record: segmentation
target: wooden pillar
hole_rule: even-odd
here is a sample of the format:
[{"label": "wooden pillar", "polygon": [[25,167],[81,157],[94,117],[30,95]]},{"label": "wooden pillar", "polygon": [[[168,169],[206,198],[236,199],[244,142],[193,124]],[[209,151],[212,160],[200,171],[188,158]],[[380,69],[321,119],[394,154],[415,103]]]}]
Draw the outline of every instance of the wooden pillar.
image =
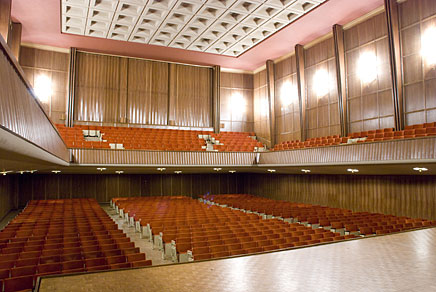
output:
[{"label": "wooden pillar", "polygon": [[297,44],[295,47],[296,64],[297,70],[297,82],[299,99],[300,117],[300,121],[301,141],[306,141],[306,101],[305,78],[305,68],[304,53],[304,49],[302,45]]},{"label": "wooden pillar", "polygon": [[343,26],[336,24],[333,26],[333,30],[335,53],[337,84],[338,100],[339,114],[341,129],[341,136],[345,138],[348,134],[348,127],[347,104],[346,76],[345,69],[345,60],[344,37]]},{"label": "wooden pillar", "polygon": [[118,122],[123,123],[128,123],[127,115],[128,99],[128,81],[129,59],[127,58],[120,58],[120,81],[119,102],[119,111]]},{"label": "wooden pillar", "polygon": [[398,8],[398,4],[396,0],[384,0],[385,10],[387,22],[389,46],[392,87],[395,124],[396,131],[404,129],[404,120],[403,97],[403,91],[401,61],[401,53],[399,23]]},{"label": "wooden pillar", "polygon": [[11,4],[12,0],[0,0],[0,34],[7,43],[8,39],[8,36],[10,31],[11,21]]},{"label": "wooden pillar", "polygon": [[276,122],[275,117],[275,85],[274,66],[274,62],[271,60],[267,60],[266,63],[267,89],[269,109],[269,114],[270,134],[271,148],[275,146],[276,142],[275,132],[275,126]]},{"label": "wooden pillar", "polygon": [[20,50],[21,46],[21,41],[22,27],[21,23],[16,23],[12,22],[11,26],[11,30],[8,36],[8,44],[17,61],[19,61]]},{"label": "wooden pillar", "polygon": [[213,66],[212,73],[212,124],[214,131],[214,133],[220,133],[220,66]]},{"label": "wooden pillar", "polygon": [[69,127],[73,127],[74,123],[74,119],[75,97],[76,74],[77,67],[76,69],[77,53],[77,52],[76,48],[71,48],[70,51],[69,77],[68,97],[67,108],[67,117],[66,126]]},{"label": "wooden pillar", "polygon": [[175,126],[176,117],[177,101],[177,78],[178,80],[177,71],[177,65],[173,63],[169,63],[168,72],[168,98],[167,105],[168,103],[167,114],[167,125],[170,126]]}]

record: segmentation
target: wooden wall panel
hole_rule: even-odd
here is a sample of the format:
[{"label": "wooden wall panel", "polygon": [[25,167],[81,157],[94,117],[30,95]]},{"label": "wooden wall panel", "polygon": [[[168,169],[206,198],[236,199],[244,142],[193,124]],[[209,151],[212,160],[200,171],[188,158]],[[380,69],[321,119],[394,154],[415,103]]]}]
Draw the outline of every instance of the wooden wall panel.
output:
[{"label": "wooden wall panel", "polygon": [[254,128],[253,107],[253,74],[246,74],[221,72],[220,81],[221,79],[220,90],[220,123],[225,126],[220,131],[245,132],[253,132]]},{"label": "wooden wall panel", "polygon": [[275,98],[276,128],[276,143],[280,143],[284,141],[301,140],[300,125],[300,114],[298,94],[298,90],[296,68],[296,59],[294,55],[275,64],[275,92],[276,100]]},{"label": "wooden wall panel", "polygon": [[[333,135],[338,135],[341,133],[339,112],[336,76],[336,68],[334,50],[334,39],[331,37],[305,50],[305,63],[306,97],[305,103],[306,105],[306,130],[307,138],[312,138]],[[325,92],[320,96],[317,87],[325,87]],[[322,76],[323,80],[316,80],[317,76]],[[325,72],[325,76],[319,74],[319,72]]]},{"label": "wooden wall panel", "polygon": [[269,117],[268,102],[267,86],[266,73],[266,69],[254,74],[254,95],[253,99],[254,131],[259,141],[265,144],[269,147],[272,147],[271,144]]},{"label": "wooden wall panel", "polygon": [[139,124],[158,125],[166,125],[168,112],[168,70],[169,66],[167,63],[155,62],[145,60],[133,59],[128,59],[128,83],[127,122]]},{"label": "wooden wall panel", "polygon": [[427,29],[436,25],[436,6],[434,1],[430,0],[409,0],[399,3],[400,21],[400,28],[403,66],[404,112],[405,124],[410,125],[436,121],[436,80],[435,65],[428,62],[421,56],[421,35],[426,33]]},{"label": "wooden wall panel", "polygon": [[47,102],[41,103],[47,115],[51,118],[54,123],[62,124],[65,123],[66,109],[67,102],[68,82],[69,54],[59,52],[44,50],[22,46],[20,52],[19,62],[25,73],[28,80],[33,87],[35,86],[35,80],[41,76],[48,77],[52,85],[52,94]]},{"label": "wooden wall panel", "polygon": [[12,0],[3,0],[1,1],[0,2],[0,36],[6,41],[8,40],[8,36],[10,32],[11,12]]},{"label": "wooden wall panel", "polygon": [[2,174],[0,177],[0,220],[9,213],[12,209],[16,209],[17,208],[16,204],[15,189],[15,177],[11,175],[3,176]]},{"label": "wooden wall panel", "polygon": [[436,177],[432,176],[376,176],[332,175],[270,175],[252,174],[244,176],[244,192],[274,199],[344,208],[359,211],[377,212],[402,216],[408,216],[416,218],[436,219]]},{"label": "wooden wall panel", "polygon": [[[349,133],[355,132],[395,127],[394,110],[392,99],[392,86],[390,69],[389,46],[385,13],[381,12],[365,21],[345,30],[344,40],[346,53],[345,58],[346,60],[348,111]],[[359,67],[359,60],[363,54],[374,56],[376,61],[376,75],[375,79],[369,82],[363,82],[360,75],[362,71]],[[372,73],[364,73],[365,76]]]},{"label": "wooden wall panel", "polygon": [[18,203],[22,208],[29,200],[36,199],[90,198],[94,198],[100,202],[107,202],[116,197],[145,196],[190,196],[197,197],[209,193],[213,194],[226,193],[238,193],[242,192],[241,174],[158,174],[154,175],[148,174],[61,174],[56,175],[52,174],[25,174],[16,176],[17,184],[12,180],[12,176],[0,176],[0,215],[15,207],[13,196],[18,195]]}]

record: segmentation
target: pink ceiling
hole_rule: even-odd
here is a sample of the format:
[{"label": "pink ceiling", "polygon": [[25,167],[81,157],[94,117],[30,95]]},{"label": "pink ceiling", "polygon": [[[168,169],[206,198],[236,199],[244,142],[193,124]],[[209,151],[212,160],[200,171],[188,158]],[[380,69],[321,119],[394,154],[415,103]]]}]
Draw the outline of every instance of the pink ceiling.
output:
[{"label": "pink ceiling", "polygon": [[253,70],[265,64],[266,59],[274,59],[291,52],[296,44],[305,44],[329,32],[333,24],[344,24],[369,12],[382,5],[384,0],[330,0],[311,12],[267,39],[237,58],[212,54],[152,45],[141,44],[90,37],[71,35],[61,33],[60,0],[12,0],[12,18],[22,23],[23,27],[22,36],[22,42],[53,46],[64,48],[76,47],[84,50],[136,57],[203,65],[219,65],[225,68],[229,68],[245,70]]}]

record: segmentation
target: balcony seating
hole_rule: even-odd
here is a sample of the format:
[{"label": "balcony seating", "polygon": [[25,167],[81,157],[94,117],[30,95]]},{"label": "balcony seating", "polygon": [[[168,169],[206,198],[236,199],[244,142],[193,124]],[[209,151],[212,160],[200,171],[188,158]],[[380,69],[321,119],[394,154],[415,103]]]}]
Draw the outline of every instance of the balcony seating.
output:
[{"label": "balcony seating", "polygon": [[151,261],[145,259],[145,255],[138,250],[122,230],[118,230],[116,223],[105,213],[94,199],[73,199],[66,200],[30,201],[24,210],[7,225],[0,233],[0,279],[4,285],[0,287],[0,291],[12,291],[31,290],[38,276],[66,273],[72,273],[151,265]]},{"label": "balcony seating", "polygon": [[263,144],[250,137],[255,137],[255,133],[239,132],[224,132],[217,134],[211,133],[211,139],[214,141],[218,141],[219,145],[213,145],[213,148],[219,151],[229,151],[236,152],[240,151],[247,152],[252,152],[258,150],[258,148],[262,148]]}]

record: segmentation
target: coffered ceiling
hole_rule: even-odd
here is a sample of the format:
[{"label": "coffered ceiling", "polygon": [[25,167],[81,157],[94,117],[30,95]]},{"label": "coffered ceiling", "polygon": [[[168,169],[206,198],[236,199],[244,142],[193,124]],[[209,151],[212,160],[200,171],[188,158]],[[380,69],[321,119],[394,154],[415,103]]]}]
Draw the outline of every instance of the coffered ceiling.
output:
[{"label": "coffered ceiling", "polygon": [[266,38],[318,6],[327,0],[159,0],[62,0],[62,32],[73,34],[117,40],[170,47],[236,57],[248,50]]}]

